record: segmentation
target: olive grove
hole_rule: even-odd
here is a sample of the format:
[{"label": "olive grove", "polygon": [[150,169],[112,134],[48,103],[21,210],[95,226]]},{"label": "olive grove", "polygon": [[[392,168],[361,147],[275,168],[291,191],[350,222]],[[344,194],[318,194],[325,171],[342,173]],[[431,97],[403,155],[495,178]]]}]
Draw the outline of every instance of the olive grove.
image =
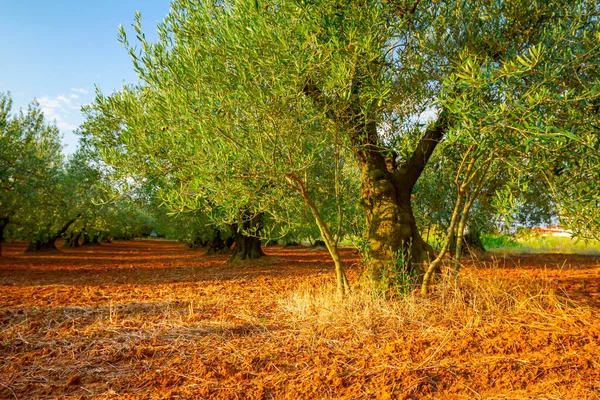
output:
[{"label": "olive grove", "polygon": [[[459,249],[472,207],[482,209],[481,194],[485,192],[488,209],[515,208],[532,183],[553,198],[557,213],[584,235],[598,234],[599,167],[600,41],[596,1],[433,1],[403,0],[343,1],[173,0],[170,13],[158,27],[159,38],[154,44],[146,40],[138,13],[133,24],[137,40],[130,42],[123,28],[119,38],[131,57],[140,82],[108,95],[99,91],[88,111],[83,131],[107,162],[128,179],[166,179],[160,198],[173,209],[202,211],[236,226],[234,233],[259,239],[263,214],[282,215],[290,205],[302,204],[310,213],[336,265],[337,286],[340,294],[348,288],[337,249],[344,227],[344,212],[361,204],[371,279],[377,283],[392,264],[422,277],[424,294],[440,260],[454,242]],[[415,215],[423,201],[413,195],[426,185],[451,206],[446,238],[438,257],[422,236]],[[442,185],[424,176],[435,171],[444,171]]]}]

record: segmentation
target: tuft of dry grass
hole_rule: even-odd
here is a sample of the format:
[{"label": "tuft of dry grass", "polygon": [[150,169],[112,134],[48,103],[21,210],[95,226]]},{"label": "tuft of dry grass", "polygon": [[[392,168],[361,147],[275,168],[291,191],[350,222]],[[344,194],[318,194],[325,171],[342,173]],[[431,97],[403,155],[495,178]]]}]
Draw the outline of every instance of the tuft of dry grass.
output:
[{"label": "tuft of dry grass", "polygon": [[497,277],[483,277],[466,272],[454,279],[449,272],[437,278],[435,288],[429,296],[422,297],[416,290],[400,298],[387,299],[366,288],[357,288],[344,298],[336,296],[334,286],[330,284],[317,287],[307,285],[281,301],[281,308],[286,311],[290,320],[297,324],[315,324],[350,325],[361,329],[384,325],[394,329],[410,326],[430,329],[437,326],[455,329],[469,329],[484,324],[499,325],[508,324],[517,319],[553,326],[566,322],[588,323],[592,312],[589,307],[571,300],[557,289],[551,282],[545,281],[533,282],[529,280],[516,283],[514,279],[505,279]]},{"label": "tuft of dry grass", "polygon": [[[397,299],[385,299],[364,288],[356,290],[343,299],[336,296],[334,285],[304,286],[280,301],[281,319],[291,323],[296,339],[306,351],[317,353],[324,346],[330,349],[333,364],[356,364],[354,348],[362,353],[359,369],[346,373],[364,376],[363,381],[394,388],[391,393],[399,398],[453,396],[473,398],[491,398],[508,393],[517,397],[529,398],[543,395],[558,398],[581,398],[598,399],[597,390],[600,386],[599,362],[600,350],[593,342],[599,331],[598,319],[591,308],[567,298],[551,281],[513,280],[497,276],[483,276],[468,268],[456,280],[449,272],[438,277],[432,294],[424,298],[416,291]],[[587,376],[588,382],[576,377]]]},{"label": "tuft of dry grass", "polygon": [[[456,280],[449,272],[437,278],[435,288],[429,296],[423,298],[417,290],[398,299],[386,299],[365,288],[355,290],[343,299],[336,297],[334,285],[305,286],[280,301],[281,318],[291,323],[298,342],[315,353],[325,345],[332,351],[331,358],[342,357],[357,348],[363,353],[360,373],[370,380],[396,386],[399,398],[446,396],[460,394],[459,398],[494,397],[501,393],[510,393],[515,396],[555,395],[559,398],[599,398],[597,390],[600,386],[599,362],[600,351],[591,338],[598,336],[598,319],[591,308],[568,298],[552,282],[506,279],[497,276],[487,277],[466,270]],[[589,382],[569,382],[584,371],[597,371],[589,375]],[[573,396],[565,395],[567,384],[572,384]]]}]

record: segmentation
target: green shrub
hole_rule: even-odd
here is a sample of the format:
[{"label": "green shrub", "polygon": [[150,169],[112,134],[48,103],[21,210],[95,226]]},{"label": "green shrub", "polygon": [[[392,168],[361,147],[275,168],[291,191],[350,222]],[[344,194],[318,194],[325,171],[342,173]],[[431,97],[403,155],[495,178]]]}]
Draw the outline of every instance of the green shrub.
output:
[{"label": "green shrub", "polygon": [[515,238],[509,235],[492,235],[484,234],[481,236],[481,240],[486,250],[494,250],[501,249],[514,248],[519,246],[519,244]]},{"label": "green shrub", "polygon": [[528,253],[553,253],[576,254],[600,255],[600,241],[596,240],[589,240],[567,237],[563,237],[548,235],[542,235],[538,233],[522,231],[515,236],[503,235],[482,235],[482,242],[487,250],[519,252]]}]

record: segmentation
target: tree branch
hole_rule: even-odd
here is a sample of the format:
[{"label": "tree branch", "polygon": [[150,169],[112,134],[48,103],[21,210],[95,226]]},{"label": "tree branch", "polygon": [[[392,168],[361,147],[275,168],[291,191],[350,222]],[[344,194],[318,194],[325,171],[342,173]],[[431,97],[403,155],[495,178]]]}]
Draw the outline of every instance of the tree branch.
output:
[{"label": "tree branch", "polygon": [[442,111],[435,123],[431,124],[426,130],[423,136],[409,159],[400,167],[396,173],[396,178],[397,182],[401,182],[402,186],[411,192],[418,179],[423,171],[433,152],[443,137],[446,132],[447,126],[447,118]]}]

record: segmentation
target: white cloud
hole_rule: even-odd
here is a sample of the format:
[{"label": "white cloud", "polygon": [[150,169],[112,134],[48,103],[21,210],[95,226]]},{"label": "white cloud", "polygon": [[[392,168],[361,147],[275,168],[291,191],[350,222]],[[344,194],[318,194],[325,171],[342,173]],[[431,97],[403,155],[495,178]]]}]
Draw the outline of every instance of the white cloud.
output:
[{"label": "white cloud", "polygon": [[81,88],[72,88],[71,90],[74,92],[84,94],[88,94],[89,92],[88,90]]},{"label": "white cloud", "polygon": [[71,94],[70,93],[69,98],[74,99],[78,99],[79,97],[79,96],[75,94]]},{"label": "white cloud", "polygon": [[64,103],[70,103],[70,99],[68,98],[64,95],[59,95],[56,97],[56,101],[57,100]]},{"label": "white cloud", "polygon": [[52,99],[46,96],[43,96],[37,99],[39,103],[42,108],[60,108],[61,106],[60,101],[56,99]]},{"label": "white cloud", "polygon": [[62,130],[75,130],[77,127],[76,119],[77,121],[80,117],[79,113],[73,115],[72,111],[79,111],[81,107],[81,104],[72,102],[72,100],[77,99],[78,95],[69,95],[61,94],[54,97],[43,96],[38,99],[41,110],[49,121],[55,121],[57,127]]},{"label": "white cloud", "polygon": [[64,121],[56,121],[56,123],[57,127],[61,130],[68,130],[72,131],[78,128],[77,127],[77,126]]},{"label": "white cloud", "polygon": [[59,114],[58,115],[56,111],[54,108],[48,107],[41,107],[41,111],[42,111],[46,119],[53,120],[57,120],[61,118]]}]

